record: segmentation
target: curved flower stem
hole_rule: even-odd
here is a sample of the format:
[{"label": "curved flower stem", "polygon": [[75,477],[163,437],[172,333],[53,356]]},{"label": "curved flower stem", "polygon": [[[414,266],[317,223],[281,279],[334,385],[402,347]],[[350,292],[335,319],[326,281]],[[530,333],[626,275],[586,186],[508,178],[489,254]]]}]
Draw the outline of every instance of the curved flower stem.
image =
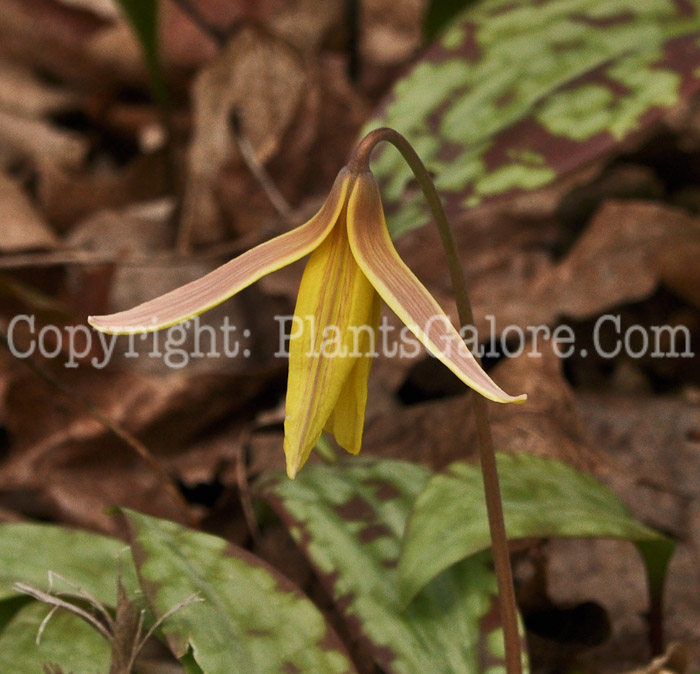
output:
[{"label": "curved flower stem", "polygon": [[[476,393],[473,397],[486,502],[492,545],[492,552],[498,585],[500,610],[504,636],[507,674],[522,674],[521,647],[516,602],[500,492],[499,482],[486,398]],[[411,145],[401,134],[390,128],[380,128],[369,133],[359,144],[350,160],[348,167],[353,173],[368,171],[370,154],[376,145],[383,140],[389,142],[397,148],[413,172],[429,205],[437,226],[447,258],[460,321],[463,326],[475,324],[463,269],[453,234],[440,200],[429,173]],[[479,363],[478,355],[473,354]]]}]

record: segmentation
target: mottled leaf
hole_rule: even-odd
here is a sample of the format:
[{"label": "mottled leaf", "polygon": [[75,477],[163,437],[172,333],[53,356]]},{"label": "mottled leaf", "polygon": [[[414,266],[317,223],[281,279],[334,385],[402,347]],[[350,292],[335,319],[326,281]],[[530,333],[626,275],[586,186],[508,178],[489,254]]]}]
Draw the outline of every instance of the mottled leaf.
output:
[{"label": "mottled leaf", "polygon": [[[593,537],[623,539],[637,542],[647,565],[653,589],[660,588],[673,548],[671,542],[634,519],[628,510],[616,495],[590,475],[579,472],[560,462],[527,454],[499,454],[497,458],[507,532],[510,539],[538,537]],[[446,473],[433,476],[418,497],[407,528],[398,569],[403,600],[408,601],[429,582],[452,564],[488,548],[490,544],[488,524],[480,468],[475,465],[458,462],[451,465]]]},{"label": "mottled leaf", "polygon": [[15,674],[41,674],[44,664],[59,665],[65,674],[96,674],[109,671],[111,646],[95,629],[80,618],[64,611],[59,611],[54,614],[44,628],[38,646],[35,639],[42,623],[52,607],[33,601],[18,610],[0,634],[0,671]]},{"label": "mottled leaf", "polygon": [[88,592],[107,605],[112,605],[116,600],[117,576],[120,568],[124,584],[128,588],[134,588],[136,583],[135,571],[126,545],[121,541],[97,534],[73,530],[53,525],[9,523],[0,525],[0,599],[15,596],[14,583],[23,582],[44,590],[48,588],[48,571],[55,572]]},{"label": "mottled leaf", "polygon": [[[484,200],[535,189],[610,153],[700,87],[700,8],[695,0],[545,0],[485,0],[467,9],[442,35],[439,40],[393,90],[365,131],[386,124],[407,136],[436,178],[436,182],[451,216]],[[394,237],[425,223],[429,218],[422,197],[410,185],[411,173],[394,149],[382,148],[372,165],[380,181]]]},{"label": "mottled leaf", "polygon": [[177,524],[124,510],[131,529],[133,552],[142,586],[154,614],[160,617],[195,593],[203,600],[180,609],[165,621],[162,630],[176,656],[184,658],[188,671],[197,671],[188,652],[204,674],[229,674],[233,671],[249,674],[271,674],[303,672],[322,672],[326,674],[355,674],[355,670],[338,639],[316,607],[289,581],[271,567],[251,554],[219,538],[187,529]]},{"label": "mottled leaf", "polygon": [[431,474],[426,468],[406,462],[355,459],[345,464],[330,466],[310,465],[300,472],[295,481],[273,477],[261,483],[261,492],[286,522],[292,535],[315,567],[354,636],[364,642],[378,665],[388,674],[434,674],[475,673],[502,666],[502,633],[493,612],[496,583],[488,553],[475,556],[455,566],[428,585],[405,612],[399,595],[396,569],[402,536],[411,506]]}]

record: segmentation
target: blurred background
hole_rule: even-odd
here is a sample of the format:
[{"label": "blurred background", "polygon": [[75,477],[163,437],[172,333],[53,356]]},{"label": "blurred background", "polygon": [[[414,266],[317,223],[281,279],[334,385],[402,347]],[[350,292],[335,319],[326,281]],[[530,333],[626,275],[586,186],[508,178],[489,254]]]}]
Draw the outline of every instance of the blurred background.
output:
[{"label": "blurred background", "polygon": [[[286,360],[275,356],[284,341],[278,316],[292,315],[303,262],[281,270],[204,316],[198,326],[167,335],[112,339],[86,329],[86,316],[125,309],[200,276],[248,248],[301,223],[314,214],[363,131],[386,124],[405,134],[423,157],[447,206],[469,279],[486,369],[506,391],[529,394],[528,405],[515,410],[491,406],[497,448],[556,458],[604,480],[643,521],[678,542],[667,591],[668,637],[685,642],[693,666],[700,667],[700,363],[700,231],[700,6],[693,0],[666,2],[387,0],[4,0],[0,5],[0,414],[0,520],[53,522],[115,534],[124,533],[105,509],[114,504],[200,526],[257,552],[306,589],[315,585],[310,569],[278,521],[252,536],[250,481],[281,468]],[[633,548],[620,541],[550,541],[523,553],[518,565],[524,614],[554,607],[552,617],[530,621],[540,671],[556,671],[575,656],[591,672],[626,671],[648,660],[643,617],[646,605],[643,574]],[[422,350],[407,359],[379,358],[372,369],[363,454],[412,460],[438,469],[475,452],[475,432],[463,386]],[[416,185],[392,149],[379,148],[373,155],[391,231],[400,254],[456,320],[446,262]],[[576,345],[566,357],[550,338],[534,342],[530,327],[566,328]],[[597,608],[572,631],[555,629],[569,612],[592,604]],[[222,353],[224,319],[239,349],[232,358]],[[534,570],[547,559],[546,588]],[[385,308],[388,324],[401,326]]]}]

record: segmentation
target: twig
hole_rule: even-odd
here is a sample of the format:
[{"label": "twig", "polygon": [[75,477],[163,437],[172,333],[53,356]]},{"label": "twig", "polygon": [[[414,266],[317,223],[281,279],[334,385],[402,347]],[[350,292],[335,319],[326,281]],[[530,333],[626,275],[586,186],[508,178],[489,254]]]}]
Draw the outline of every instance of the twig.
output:
[{"label": "twig", "polygon": [[[101,412],[91,403],[39,365],[30,359],[26,358],[20,361],[47,383],[56,389],[113,434],[134,450],[151,468],[158,477],[164,488],[183,515],[188,525],[194,525],[195,521],[184,498],[173,480],[142,442],[118,423],[110,419]],[[13,353],[8,338],[0,331],[0,343],[8,352]]]},{"label": "twig", "polygon": [[[171,616],[182,609],[194,603],[203,602],[206,600],[198,595],[200,593],[194,593],[170,608],[159,618],[154,623],[141,640],[135,643],[131,658],[128,664],[132,669],[136,658],[147,642],[159,627]],[[143,624],[142,615],[137,632],[137,637],[141,634]]]},{"label": "twig", "polygon": [[[108,629],[114,631],[114,621],[104,605],[94,596],[85,589],[69,580],[60,574],[51,570],[48,571],[49,583],[49,592],[56,596],[63,596],[75,597],[83,599],[101,614]],[[75,594],[65,592],[61,593],[54,590],[54,582],[55,578],[59,580],[70,587],[75,590]]]},{"label": "twig", "polygon": [[261,232],[238,238],[234,241],[210,247],[192,254],[183,254],[177,250],[147,255],[139,254],[135,255],[121,253],[117,251],[96,251],[68,249],[49,252],[30,253],[0,256],[0,270],[18,269],[32,267],[45,267],[69,265],[74,266],[81,266],[107,264],[117,264],[121,266],[154,267],[168,267],[178,263],[211,259],[241,252],[260,242]]},{"label": "twig", "polygon": [[222,29],[215,25],[210,21],[188,0],[171,0],[182,12],[186,14],[193,23],[216,42],[219,47],[223,47],[226,43],[229,34],[228,30]]},{"label": "twig", "polygon": [[248,474],[246,462],[246,458],[250,437],[250,430],[244,430],[239,438],[238,447],[235,453],[235,475],[238,488],[240,501],[246,522],[250,533],[254,541],[258,543],[261,537],[260,530],[256,519],[248,482]]},{"label": "twig", "polygon": [[284,219],[286,223],[291,223],[293,211],[264,168],[255,155],[253,147],[243,129],[239,113],[235,109],[230,112],[230,126],[238,149],[246,165],[263,190],[270,203],[275,209],[280,217]]}]

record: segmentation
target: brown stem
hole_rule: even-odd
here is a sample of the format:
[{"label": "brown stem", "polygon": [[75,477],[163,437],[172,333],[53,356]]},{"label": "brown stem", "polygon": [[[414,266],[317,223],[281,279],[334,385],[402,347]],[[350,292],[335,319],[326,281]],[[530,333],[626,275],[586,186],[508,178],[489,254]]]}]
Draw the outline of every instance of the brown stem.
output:
[{"label": "brown stem", "polygon": [[[492,554],[497,578],[500,610],[504,636],[507,674],[522,674],[521,644],[515,595],[493,442],[486,399],[480,395],[473,394],[479,444],[480,458],[492,547]],[[475,324],[462,265],[452,231],[438,195],[428,171],[411,145],[401,134],[390,128],[380,128],[369,133],[359,144],[351,158],[348,167],[352,172],[368,171],[370,154],[376,145],[383,140],[389,142],[397,148],[411,169],[420,185],[435,220],[447,258],[460,321],[465,326]],[[473,356],[480,362],[478,353]]]}]

